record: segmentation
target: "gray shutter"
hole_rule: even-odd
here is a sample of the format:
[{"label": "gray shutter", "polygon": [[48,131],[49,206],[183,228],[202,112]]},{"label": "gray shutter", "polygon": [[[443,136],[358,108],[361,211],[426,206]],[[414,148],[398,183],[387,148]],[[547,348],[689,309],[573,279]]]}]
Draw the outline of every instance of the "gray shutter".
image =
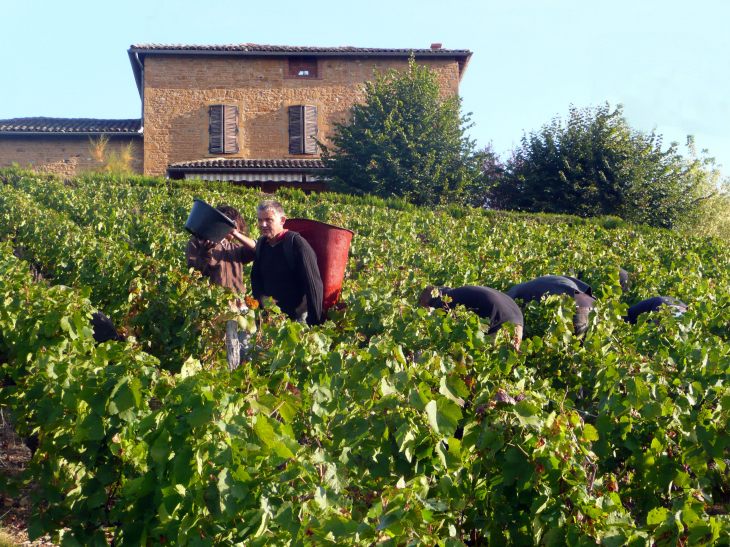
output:
[{"label": "gray shutter", "polygon": [[304,142],[304,154],[318,154],[318,146],[316,142],[312,137],[318,137],[318,110],[316,106],[304,106],[304,130],[303,134]]},{"label": "gray shutter", "polygon": [[238,153],[239,151],[238,137],[239,129],[239,120],[238,107],[233,105],[225,105],[224,110],[223,153],[230,154]]},{"label": "gray shutter", "polygon": [[209,152],[213,154],[220,154],[224,153],[223,125],[224,113],[224,105],[211,105],[209,108]]},{"label": "gray shutter", "polygon": [[289,154],[304,154],[304,144],[302,136],[303,130],[303,106],[299,105],[289,106]]}]

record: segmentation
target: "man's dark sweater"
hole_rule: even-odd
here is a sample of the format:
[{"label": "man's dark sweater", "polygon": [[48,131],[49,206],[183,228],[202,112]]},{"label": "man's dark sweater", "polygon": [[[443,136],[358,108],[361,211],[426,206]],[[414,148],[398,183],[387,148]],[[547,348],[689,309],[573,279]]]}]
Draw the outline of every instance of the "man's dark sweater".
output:
[{"label": "man's dark sweater", "polygon": [[506,294],[514,300],[520,299],[525,303],[534,300],[540,300],[543,296],[550,295],[559,295],[566,294],[574,297],[576,293],[582,293],[592,297],[592,290],[590,286],[574,277],[564,276],[549,275],[540,277],[530,281],[519,284],[511,288]]},{"label": "man's dark sweater", "polygon": [[[323,286],[317,262],[317,257],[310,245],[297,233],[291,232],[282,237],[274,246],[265,240],[259,242],[260,247],[259,256],[254,259],[251,272],[251,285],[253,297],[261,302],[265,296],[272,297],[282,311],[292,320],[300,320],[306,312],[306,320],[309,326],[322,323]],[[284,247],[286,237],[293,237],[294,270],[290,269],[285,254]]]},{"label": "man's dark sweater", "polygon": [[623,318],[633,324],[637,324],[638,316],[644,313],[650,313],[658,310],[662,306],[675,306],[681,309],[681,310],[686,309],[687,305],[678,299],[670,297],[654,297],[642,301],[629,308],[628,312],[628,316]]},{"label": "man's dark sweater", "polygon": [[[451,308],[461,305],[477,314],[481,318],[490,319],[488,334],[495,334],[503,324],[508,322],[524,327],[524,319],[521,310],[510,297],[501,292],[491,288],[482,286],[465,286],[453,289],[446,287],[439,288],[440,294],[450,296],[451,302],[447,305]],[[429,301],[428,306],[435,308],[446,308],[447,304],[438,296]]]}]

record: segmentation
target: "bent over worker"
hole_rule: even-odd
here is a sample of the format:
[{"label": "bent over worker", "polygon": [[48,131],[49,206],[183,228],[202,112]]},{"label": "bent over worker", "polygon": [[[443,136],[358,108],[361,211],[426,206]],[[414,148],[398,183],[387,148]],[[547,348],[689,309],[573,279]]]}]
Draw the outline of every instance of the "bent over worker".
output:
[{"label": "bent over worker", "polygon": [[309,243],[297,233],[284,229],[286,218],[284,209],[277,200],[264,200],[257,207],[258,224],[262,237],[257,241],[254,261],[252,266],[251,275],[252,295],[262,304],[267,296],[273,298],[279,307],[290,319],[311,325],[323,323],[323,284],[321,279],[316,255]]},{"label": "bent over worker", "polygon": [[574,277],[549,275],[539,277],[533,280],[516,285],[507,292],[508,296],[515,300],[520,299],[525,303],[535,300],[540,300],[543,296],[564,294],[572,296],[576,303],[576,309],[573,320],[575,334],[580,335],[586,332],[588,328],[588,316],[591,310],[595,305],[595,299],[592,295],[592,290],[590,286]]},{"label": "bent over worker", "polygon": [[[513,299],[498,290],[483,286],[465,286],[456,288],[438,287],[439,296],[432,297],[434,286],[428,286],[422,292],[419,299],[419,303],[422,307],[441,308],[453,307],[460,305],[475,313],[481,318],[490,320],[487,335],[495,335],[505,323],[512,323],[516,325],[517,342],[515,346],[518,350],[523,336],[524,319],[522,312]],[[443,300],[443,296],[448,296],[452,301],[447,305]]]},{"label": "bent over worker", "polygon": [[673,316],[678,317],[685,313],[687,308],[687,304],[673,297],[654,297],[641,301],[628,309],[628,315],[622,319],[633,324],[637,323],[639,315],[646,313],[651,313],[655,312],[664,306],[668,306]]}]

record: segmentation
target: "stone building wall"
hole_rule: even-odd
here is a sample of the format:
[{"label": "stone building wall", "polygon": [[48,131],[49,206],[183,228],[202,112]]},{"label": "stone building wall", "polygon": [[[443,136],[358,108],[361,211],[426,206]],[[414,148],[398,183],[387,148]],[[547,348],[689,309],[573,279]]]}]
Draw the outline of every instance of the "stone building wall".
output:
[{"label": "stone building wall", "polygon": [[[373,67],[384,73],[390,68],[401,70],[407,65],[408,57],[320,57],[318,78],[284,78],[287,56],[146,55],[145,62],[144,103],[144,172],[148,175],[164,175],[169,164],[215,157],[238,158],[318,158],[318,155],[290,155],[288,145],[288,106],[302,104],[318,106],[319,139],[326,143],[335,121],[341,121],[355,102],[361,99],[360,84],[373,78]],[[215,155],[208,152],[208,106],[213,104],[233,104],[239,106],[239,152],[235,154]],[[438,72],[443,94],[458,94],[459,66],[455,57],[429,58],[425,63]]]},{"label": "stone building wall", "polygon": [[[92,170],[98,167],[98,163],[91,157],[89,136],[83,135],[55,135],[51,134],[37,135],[0,135],[0,167],[8,167],[15,163],[24,168],[31,166],[37,170],[43,170],[68,177],[74,176],[85,170]],[[124,136],[115,136],[110,138],[107,148],[108,152],[114,152],[119,154],[123,145],[133,142],[133,155],[132,170],[136,173],[142,173],[143,142],[140,137]]]}]

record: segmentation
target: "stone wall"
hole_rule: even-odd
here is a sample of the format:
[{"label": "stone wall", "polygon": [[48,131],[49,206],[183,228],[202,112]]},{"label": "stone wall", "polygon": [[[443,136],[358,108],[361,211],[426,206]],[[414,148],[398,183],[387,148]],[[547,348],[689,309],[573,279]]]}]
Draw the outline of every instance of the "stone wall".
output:
[{"label": "stone wall", "polygon": [[[302,104],[318,106],[319,140],[326,143],[335,121],[341,121],[355,102],[361,99],[360,85],[367,80],[373,80],[373,67],[384,73],[390,68],[401,70],[407,65],[407,57],[324,57],[318,78],[283,78],[287,57],[256,56],[147,55],[145,59],[144,114],[144,173],[150,175],[163,175],[169,164],[215,157],[238,158],[315,158],[320,156],[288,154],[288,106]],[[224,103],[239,105],[239,154],[216,155],[208,153],[208,105]],[[439,73],[443,93],[448,96],[458,93],[459,69],[456,57],[429,59],[427,64]]]},{"label": "stone wall", "polygon": [[[96,169],[100,165],[91,157],[89,136],[81,135],[21,135],[0,135],[0,167],[8,167],[15,163],[25,168],[31,166],[37,170],[43,170],[64,176],[71,177],[76,175],[83,171]],[[123,136],[115,136],[110,138],[107,148],[108,152],[114,152],[118,155],[123,145],[133,142],[133,157],[132,168],[135,173],[142,173],[142,163],[143,143],[141,137]]]}]

